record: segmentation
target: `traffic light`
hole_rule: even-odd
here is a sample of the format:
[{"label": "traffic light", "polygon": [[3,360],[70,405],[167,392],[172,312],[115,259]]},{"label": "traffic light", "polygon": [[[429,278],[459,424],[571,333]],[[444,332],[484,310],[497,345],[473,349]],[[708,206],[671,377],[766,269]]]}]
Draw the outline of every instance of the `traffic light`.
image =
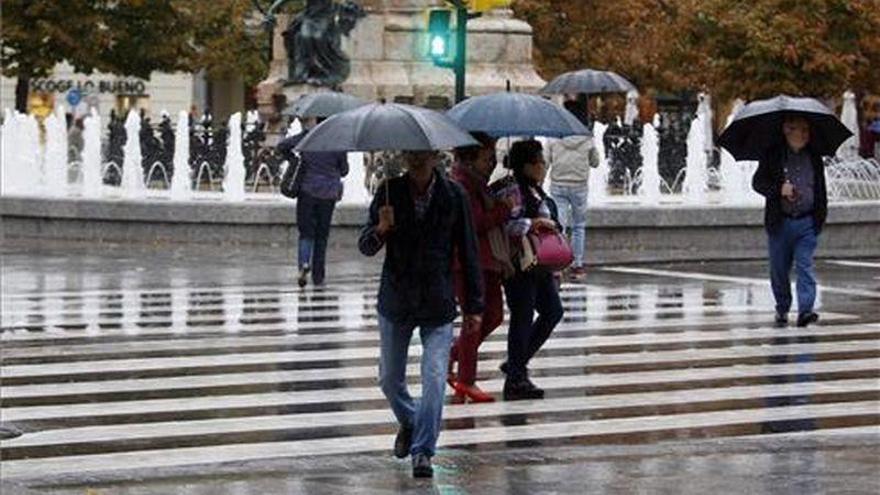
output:
[{"label": "traffic light", "polygon": [[469,0],[470,11],[483,12],[495,9],[506,8],[510,6],[513,0]]},{"label": "traffic light", "polygon": [[444,66],[448,65],[449,61],[454,58],[452,50],[452,39],[450,27],[451,19],[451,10],[443,9],[432,9],[429,13],[428,31],[429,43],[429,55],[434,61],[436,65]]}]

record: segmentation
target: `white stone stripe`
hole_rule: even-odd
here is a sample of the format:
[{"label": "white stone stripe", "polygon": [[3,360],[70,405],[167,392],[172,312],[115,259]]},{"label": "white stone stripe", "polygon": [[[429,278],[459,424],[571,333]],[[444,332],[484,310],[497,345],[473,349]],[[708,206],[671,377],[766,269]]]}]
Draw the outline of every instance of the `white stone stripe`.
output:
[{"label": "white stone stripe", "polygon": [[[190,327],[151,328],[125,327],[117,329],[101,329],[71,330],[52,328],[36,333],[24,330],[10,330],[0,334],[0,341],[32,342],[47,340],[80,339],[93,336],[110,335],[165,337],[173,338],[190,332],[197,334],[224,332],[228,335],[246,336],[253,333],[268,331],[282,331],[292,335],[304,330],[340,330],[364,334],[376,333],[376,318],[364,319],[357,325],[350,325],[343,321],[295,323],[295,328],[283,323],[250,325],[233,330],[228,324]],[[762,313],[753,311],[745,314],[710,316],[697,315],[682,319],[644,320],[591,320],[576,323],[564,322],[559,325],[556,331],[569,328],[582,331],[593,330],[597,331],[639,328],[659,329],[664,328],[695,327],[709,325],[729,325],[765,324],[772,319],[772,313]],[[822,322],[855,319],[852,315],[827,312],[822,312]]]},{"label": "white stone stripe", "polygon": [[836,265],[843,266],[861,268],[873,268],[880,269],[880,263],[876,262],[855,261],[849,260],[823,260],[823,263]]},{"label": "white stone stripe", "polygon": [[[683,279],[722,282],[762,286],[766,287],[769,286],[769,279],[763,278],[757,278],[739,277],[693,272],[684,272],[630,267],[615,266],[611,267],[599,268],[604,271],[616,273],[634,274],[658,277],[666,277]],[[880,298],[880,291],[873,291],[850,288],[845,288],[822,285],[817,287],[820,292],[866,297],[871,298]]]},{"label": "white stone stripe", "polygon": [[[295,362],[343,361],[361,359],[379,360],[379,349],[375,347],[360,347],[347,349],[248,353],[237,355],[232,359],[227,355],[192,356],[136,359],[117,359],[103,360],[97,365],[92,361],[60,363],[3,366],[4,378],[21,378],[60,375],[139,371],[230,366],[267,365]],[[717,349],[695,349],[590,355],[586,365],[611,365],[665,363],[669,362],[770,356],[780,354],[807,353],[848,352],[872,350],[864,342],[840,342],[753,346],[738,345]],[[593,341],[588,337],[579,338],[549,339],[541,350],[586,349]],[[507,350],[507,342],[489,340],[480,347],[485,352],[502,352]],[[421,356],[422,350],[421,346],[411,346],[409,356]]]},{"label": "white stone stripe", "polygon": [[[238,309],[261,310],[277,310],[283,313],[296,312],[315,316],[338,315],[340,311],[376,312],[376,298],[356,297],[341,297],[337,300],[304,302],[296,300],[291,294],[271,302],[229,302],[225,301],[209,304],[192,304],[185,300],[182,305],[175,304],[149,305],[138,304],[136,313],[168,313],[179,312],[187,316],[192,313]],[[76,309],[63,307],[48,309],[47,306],[4,310],[3,327],[15,326],[20,321],[28,323],[27,318],[40,317],[52,321],[81,318],[87,316],[97,316],[104,314],[122,312],[121,303],[113,303],[121,307],[112,307],[92,305],[86,310],[84,306]],[[635,308],[607,309],[607,305],[623,304],[603,297],[587,295],[584,302],[591,313],[603,313],[611,311],[641,311],[645,313],[653,311],[682,309],[681,305],[677,307],[664,306],[655,308]],[[716,299],[701,299],[701,307],[725,309]],[[657,302],[672,301],[680,301],[681,298],[657,296]],[[249,317],[274,314],[276,311],[254,311]],[[735,308],[755,308],[755,304],[730,307]],[[563,297],[562,301],[564,306],[569,298]]]},{"label": "white stone stripe", "polygon": [[[378,345],[379,339],[377,332],[340,332],[323,335],[298,335],[294,333],[282,336],[209,337],[193,339],[177,339],[66,345],[46,344],[36,347],[21,347],[4,349],[1,356],[5,359],[68,356],[98,358],[126,353],[170,352],[195,348],[206,351],[245,353],[250,349],[271,346],[326,344],[359,344],[363,346]],[[606,346],[678,343],[709,343],[751,339],[780,337],[787,338],[845,335],[855,336],[880,332],[880,324],[861,324],[853,325],[817,326],[806,328],[733,328],[727,331],[711,332],[690,330],[672,333],[652,333],[648,331],[635,334],[613,335],[593,335],[585,337],[594,342],[588,347]],[[554,336],[583,331],[581,326],[574,324],[562,324],[554,330]],[[509,332],[503,325],[492,334],[501,337]],[[504,340],[499,337],[489,340]],[[645,329],[652,329],[649,324]]]},{"label": "white stone stripe", "polygon": [[[185,290],[187,294],[196,293],[196,297],[208,299],[215,298],[217,293],[224,294],[237,293],[249,297],[273,296],[281,294],[316,296],[339,294],[364,291],[375,294],[379,286],[379,277],[365,276],[347,280],[329,280],[327,284],[318,291],[310,288],[303,290],[295,286],[295,279],[291,278],[290,282],[285,284],[204,286],[191,286],[176,288],[124,287],[105,289],[88,289],[61,291],[14,292],[4,289],[3,300],[11,303],[20,302],[30,302],[34,299],[41,299],[45,301],[56,299],[66,302],[113,296],[165,295],[177,290]],[[563,283],[561,287],[563,292],[582,292],[592,290],[597,290],[610,295],[636,295],[632,288],[610,288],[589,284],[581,284]]]},{"label": "white stone stripe", "polygon": [[[209,410],[336,403],[385,399],[377,386],[364,387],[350,387],[342,389],[260,393],[240,395],[210,396],[71,404],[12,407],[2,409],[4,421],[19,421],[45,419],[59,420],[116,415],[139,415],[151,413]],[[536,378],[542,387],[548,390],[563,388],[584,388],[604,385],[645,384],[646,373],[632,372],[623,374],[594,374]],[[728,366],[715,369],[698,369],[668,370],[648,376],[660,383],[671,381],[675,377],[687,381],[710,380],[712,376],[735,377],[747,371]],[[826,363],[807,362],[803,363],[791,363],[783,369],[801,374],[812,374],[817,369],[827,369]],[[502,390],[504,379],[493,379],[480,382],[481,388],[487,392],[496,393]],[[860,369],[880,370],[880,359],[861,360],[852,371]],[[565,358],[569,365],[579,362],[589,361],[589,357],[578,357]],[[420,385],[414,385],[410,387],[413,394],[420,394]],[[846,365],[844,371],[851,371]],[[777,372],[782,368],[773,367]],[[848,361],[843,364],[854,365]]]},{"label": "white stone stripe", "polygon": [[[445,431],[440,438],[440,445],[446,447],[529,440],[580,438],[613,434],[632,434],[658,432],[679,429],[701,429],[724,426],[747,425],[765,422],[804,419],[820,420],[858,415],[876,415],[880,406],[878,401],[848,402],[844,408],[839,404],[812,405],[656,416],[507,426]],[[388,451],[394,435],[366,435],[356,437],[199,447],[11,461],[3,462],[5,479],[46,477],[55,475],[155,468],[281,458]]]},{"label": "white stone stripe", "polygon": [[[854,379],[849,380],[737,386],[723,388],[699,389],[557,398],[532,401],[502,402],[474,405],[450,405],[444,408],[444,419],[484,418],[515,414],[569,413],[581,412],[585,415],[600,409],[699,404],[723,401],[748,400],[785,396],[812,396],[822,394],[865,393],[877,392],[880,383],[879,379]],[[106,425],[39,431],[13,439],[0,442],[1,447],[62,446],[73,443],[142,440],[154,440],[197,435],[213,435],[264,431],[346,427],[381,424],[395,424],[396,420],[388,408],[366,410],[249,417],[117,425]]]},{"label": "white stone stripe", "polygon": [[[334,291],[349,291],[353,289],[359,290],[364,287],[378,287],[379,278],[375,276],[361,276],[356,278],[347,280],[328,280],[321,292],[305,291],[296,287],[296,280],[292,277],[288,284],[223,285],[213,286],[188,286],[183,288],[190,292],[202,293],[201,296],[210,297],[207,293],[246,293],[247,296],[264,294],[293,293],[319,294]],[[8,291],[4,294],[4,298],[13,301],[40,298],[46,299],[55,298],[65,298],[73,300],[111,295],[148,295],[169,293],[173,288],[149,288],[120,287],[105,289],[88,289],[53,291],[12,292]]]},{"label": "white stone stripe", "polygon": [[[99,325],[119,325],[129,328],[142,324],[171,324],[177,317],[181,321],[194,323],[222,321],[236,322],[251,321],[273,318],[282,318],[289,324],[299,324],[297,320],[301,318],[315,319],[324,318],[331,318],[337,325],[353,318],[362,324],[376,320],[376,311],[359,307],[352,312],[346,312],[342,308],[330,310],[314,311],[303,311],[297,307],[288,306],[278,312],[263,312],[247,314],[241,312],[242,306],[219,306],[215,311],[224,311],[216,314],[189,314],[185,311],[165,311],[173,314],[166,316],[140,316],[140,310],[129,309],[127,315],[120,309],[111,312],[124,314],[118,318],[105,316],[88,318],[83,315],[75,314],[70,317],[53,316],[30,322],[25,319],[17,319],[5,320],[1,329],[8,329],[32,326],[80,326],[95,327]],[[608,310],[591,310],[585,311],[566,308],[565,316],[569,318],[643,315],[733,314],[766,310],[766,306],[744,305],[740,306],[707,306],[664,308],[643,308]],[[331,322],[318,322],[326,326]],[[199,307],[196,311],[206,311]],[[234,313],[235,308],[240,310]]]},{"label": "white stone stripe", "polygon": [[[130,392],[144,392],[152,390],[191,390],[196,393],[201,389],[212,387],[275,385],[319,381],[376,379],[378,371],[377,366],[353,366],[341,368],[178,376],[155,378],[85,382],[65,382],[44,384],[7,386],[0,389],[0,396],[9,399],[32,398],[46,398],[69,399],[79,395]],[[701,368],[698,376],[689,368],[653,371],[620,372],[594,375],[595,380],[609,380],[602,385],[639,383],[639,380],[652,383],[660,381],[685,381],[693,379],[750,378],[774,374],[783,374],[804,369],[802,364],[783,364],[738,365],[733,367],[719,367]],[[809,362],[810,373],[820,373],[880,371],[880,358]],[[584,367],[586,358],[582,356],[567,357],[537,357],[530,362],[530,369],[543,371]],[[495,372],[504,360],[498,359],[481,359],[479,363],[479,369]],[[419,364],[407,365],[407,373],[411,378],[419,375]],[[480,381],[482,388],[486,382]],[[327,400],[340,400],[335,397]]]}]

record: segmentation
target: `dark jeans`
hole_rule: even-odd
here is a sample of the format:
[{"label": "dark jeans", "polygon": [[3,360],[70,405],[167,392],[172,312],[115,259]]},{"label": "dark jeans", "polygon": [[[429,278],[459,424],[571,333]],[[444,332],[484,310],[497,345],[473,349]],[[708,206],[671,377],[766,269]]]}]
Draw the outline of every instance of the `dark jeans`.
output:
[{"label": "dark jeans", "polygon": [[[519,272],[504,283],[505,292],[510,313],[510,326],[508,336],[508,350],[507,373],[508,379],[516,381],[527,377],[528,363],[546,341],[555,327],[563,318],[563,308],[555,281],[551,273],[539,271]],[[533,317],[536,310],[538,314],[537,320]]]},{"label": "dark jeans", "polygon": [[311,267],[312,279],[315,284],[323,283],[325,276],[325,267],[326,253],[331,221],[335,205],[335,200],[320,199],[313,197],[302,191],[297,198],[297,224],[299,233],[298,252],[298,265],[300,269],[307,265]]},{"label": "dark jeans", "polygon": [[776,231],[769,235],[768,241],[770,264],[771,285],[776,302],[776,312],[784,314],[789,312],[792,302],[790,274],[793,264],[797,274],[797,282],[798,314],[805,314],[813,311],[816,297],[816,283],[813,259],[818,239],[813,216],[808,216],[798,219],[785,218]]}]

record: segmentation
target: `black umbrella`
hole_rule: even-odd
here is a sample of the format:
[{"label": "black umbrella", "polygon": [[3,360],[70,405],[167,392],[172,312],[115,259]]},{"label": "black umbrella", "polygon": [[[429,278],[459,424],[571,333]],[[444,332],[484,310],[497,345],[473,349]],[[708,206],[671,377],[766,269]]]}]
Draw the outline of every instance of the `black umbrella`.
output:
[{"label": "black umbrella", "polygon": [[323,152],[328,151],[412,151],[447,150],[463,146],[472,146],[480,144],[446,116],[433,110],[403,104],[389,103],[374,103],[332,116],[309,132],[297,147],[297,151]]},{"label": "black umbrella", "polygon": [[588,94],[619,93],[626,92],[637,89],[632,83],[615,72],[585,69],[578,71],[565,73],[555,78],[540,91],[543,94],[575,94],[584,93]]},{"label": "black umbrella", "polygon": [[591,135],[590,131],[570,112],[560,105],[538,96],[520,93],[502,92],[493,94],[471,98],[458,104],[448,111],[447,115],[462,128],[471,132],[483,132],[494,137],[527,136],[562,137],[576,135]]},{"label": "black umbrella", "polygon": [[730,125],[721,134],[718,143],[727,150],[738,160],[760,160],[770,147],[783,143],[782,126],[785,117],[790,115],[801,116],[807,119],[811,125],[810,148],[820,155],[834,155],[840,145],[852,135],[830,108],[814,98],[794,97],[783,95],[768,99],[750,102],[738,111]]},{"label": "black umbrella", "polygon": [[324,91],[305,95],[302,96],[283,111],[282,114],[286,116],[293,116],[301,118],[325,118],[333,115],[360,107],[367,104],[367,102],[354,96],[339,92]]}]

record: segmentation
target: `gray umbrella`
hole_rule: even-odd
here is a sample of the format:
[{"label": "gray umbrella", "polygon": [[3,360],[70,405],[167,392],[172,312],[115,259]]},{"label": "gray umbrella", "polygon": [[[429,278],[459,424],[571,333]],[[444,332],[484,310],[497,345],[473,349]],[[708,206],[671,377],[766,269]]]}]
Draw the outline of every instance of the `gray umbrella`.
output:
[{"label": "gray umbrella", "polygon": [[309,132],[296,148],[299,151],[321,152],[332,151],[412,151],[447,150],[463,146],[474,146],[480,144],[447,117],[435,111],[410,105],[390,103],[374,103],[332,116]]},{"label": "gray umbrella", "polygon": [[540,91],[543,94],[577,94],[581,93],[592,94],[626,92],[637,89],[632,83],[615,72],[587,69],[583,70],[565,73],[555,78]]},{"label": "gray umbrella", "polygon": [[292,116],[302,118],[325,118],[333,115],[360,107],[367,104],[367,102],[359,98],[344,93],[327,91],[304,95],[285,109],[282,114],[286,116]]},{"label": "gray umbrella", "polygon": [[502,92],[471,98],[458,104],[448,111],[447,115],[462,128],[472,132],[483,132],[495,137],[525,136],[564,137],[574,135],[591,135],[590,131],[571,113],[562,106],[538,96],[519,93]]}]

